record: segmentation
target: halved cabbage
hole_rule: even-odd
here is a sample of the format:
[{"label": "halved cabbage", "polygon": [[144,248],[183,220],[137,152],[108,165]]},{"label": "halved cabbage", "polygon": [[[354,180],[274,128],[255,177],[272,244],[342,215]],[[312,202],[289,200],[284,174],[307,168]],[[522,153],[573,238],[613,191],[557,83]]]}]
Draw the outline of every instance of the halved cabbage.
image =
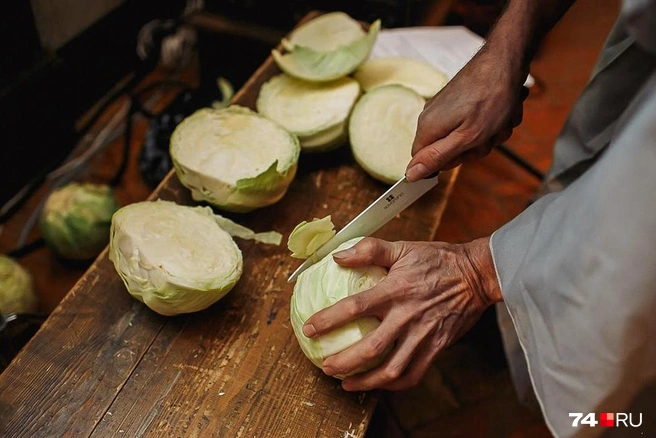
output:
[{"label": "halved cabbage", "polygon": [[177,175],[183,185],[190,189],[195,200],[203,200],[229,211],[244,212],[273,204],[282,198],[295,175],[300,149],[298,138],[276,123],[246,108],[234,105],[224,109],[201,109],[184,119],[176,128],[171,138],[170,152]]},{"label": "halved cabbage", "polygon": [[296,226],[290,234],[288,241],[288,249],[292,252],[291,257],[295,258],[306,259],[310,257],[316,250],[333,237],[336,233],[330,215],[320,219],[316,218],[310,222],[304,221]]},{"label": "halved cabbage", "polygon": [[360,84],[364,91],[369,91],[379,86],[395,84],[406,86],[425,98],[431,98],[447,84],[448,78],[445,74],[428,64],[411,58],[401,57],[386,57],[382,58],[370,59],[361,64],[353,76]]},{"label": "halved cabbage", "polygon": [[369,56],[380,28],[380,20],[375,21],[370,27],[368,32],[364,31],[359,23],[343,12],[333,12],[318,17],[306,23],[292,32],[289,39],[281,42],[287,53],[283,54],[276,50],[272,50],[273,57],[280,69],[292,76],[309,81],[316,82],[330,81],[349,75]]},{"label": "halved cabbage", "polygon": [[130,294],[156,312],[166,316],[198,311],[207,308],[227,294],[238,281],[242,273],[242,254],[231,236],[218,225],[210,208],[182,206],[169,201],[146,201],[127,205],[116,212],[112,219],[109,250],[109,256]]},{"label": "halved cabbage", "polygon": [[360,87],[357,81],[348,77],[341,78],[334,81],[321,83],[309,82],[294,78],[286,74],[280,74],[272,78],[262,86],[257,101],[257,111],[275,121],[292,133],[298,136],[302,150],[307,152],[324,151],[340,145],[347,139],[347,120],[352,108],[360,94]]},{"label": "halved cabbage", "polygon": [[[359,268],[348,268],[339,266],[333,259],[332,254],[355,245],[361,238],[355,238],[341,245],[334,251],[300,274],[295,285],[291,299],[290,321],[301,348],[304,353],[317,367],[321,367],[324,359],[341,351],[353,345],[380,325],[380,321],[374,317],[361,317],[338,328],[329,333],[316,338],[307,338],[302,331],[303,324],[312,315],[346,297],[369,289],[385,278],[387,271],[382,267],[373,265]],[[380,364],[390,350],[391,345],[385,353],[351,374],[363,372]],[[347,376],[336,376],[342,378]]]},{"label": "halved cabbage", "polygon": [[426,101],[415,92],[408,88],[398,85],[386,85],[365,93],[355,106],[352,113],[349,124],[349,136],[354,157],[367,173],[373,177],[385,183],[392,184],[404,176],[406,167],[411,158],[411,149],[415,134],[419,115],[422,111]]}]

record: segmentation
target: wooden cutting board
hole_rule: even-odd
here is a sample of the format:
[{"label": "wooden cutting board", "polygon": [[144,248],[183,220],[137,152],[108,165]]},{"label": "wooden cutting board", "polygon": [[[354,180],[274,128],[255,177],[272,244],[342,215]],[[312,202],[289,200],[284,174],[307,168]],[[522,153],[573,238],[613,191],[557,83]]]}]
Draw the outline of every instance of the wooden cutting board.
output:
[{"label": "wooden cutting board", "polygon": [[[104,252],[62,301],[35,336],[0,377],[0,436],[23,437],[157,436],[278,437],[363,437],[377,403],[377,393],[348,393],[340,388],[340,381],[326,376],[303,356],[289,324],[289,302],[293,286],[285,281],[300,261],[290,258],[284,244],[278,247],[237,240],[244,256],[244,274],[235,288],[222,300],[200,313],[163,318],[130,296]],[[246,214],[228,216],[257,231],[278,230],[286,238],[297,223],[330,214],[339,229],[388,188],[369,177],[354,161],[347,146],[330,153],[301,156],[298,173],[286,196],[278,204]],[[442,172],[440,184],[375,235],[388,240],[431,240],[436,230],[458,172]],[[280,72],[270,56],[235,96],[233,103],[253,108],[262,83]],[[172,172],[150,197],[194,205],[188,193]]]}]

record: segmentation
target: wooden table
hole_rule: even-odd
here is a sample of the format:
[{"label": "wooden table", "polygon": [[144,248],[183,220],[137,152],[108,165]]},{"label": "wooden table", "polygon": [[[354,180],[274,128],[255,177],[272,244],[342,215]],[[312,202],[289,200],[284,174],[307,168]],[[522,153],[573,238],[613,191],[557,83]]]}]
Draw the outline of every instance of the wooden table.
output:
[{"label": "wooden table", "polygon": [[[302,354],[289,323],[289,301],[293,286],[285,281],[299,262],[289,257],[286,246],[269,246],[238,240],[244,256],[244,274],[235,288],[223,299],[203,312],[173,317],[162,317],[130,297],[104,251],[59,305],[34,337],[0,377],[0,436],[21,437],[156,436],[279,437],[363,437],[377,402],[377,393],[349,393],[341,389],[339,381],[325,375]],[[301,221],[330,214],[339,229],[387,188],[369,177],[355,164],[347,146],[331,153],[301,156],[298,173],[286,196],[276,205],[250,213],[230,217],[258,231],[276,229],[286,236]],[[458,170],[441,173],[441,184],[375,234],[389,240],[430,240],[434,236]],[[253,108],[262,82],[280,72],[270,56],[233,99],[233,103]],[[171,173],[150,197],[193,204],[188,192]]]}]

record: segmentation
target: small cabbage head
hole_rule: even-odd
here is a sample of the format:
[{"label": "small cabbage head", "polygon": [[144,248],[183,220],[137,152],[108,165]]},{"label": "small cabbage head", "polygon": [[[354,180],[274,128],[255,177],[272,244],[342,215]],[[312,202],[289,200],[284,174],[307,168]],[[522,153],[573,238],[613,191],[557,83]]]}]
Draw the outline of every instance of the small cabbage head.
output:
[{"label": "small cabbage head", "polygon": [[165,201],[145,201],[122,207],[112,218],[109,257],[130,294],[156,312],[166,316],[195,312],[205,309],[226,295],[241,277],[243,264],[241,252],[230,235],[220,227],[210,207],[188,207]]},{"label": "small cabbage head", "polygon": [[111,187],[104,185],[71,183],[51,193],[45,203],[40,220],[40,227],[43,238],[52,249],[63,258],[75,260],[86,260],[94,258],[106,247],[109,241],[109,233],[111,218],[119,207]]},{"label": "small cabbage head", "polygon": [[0,255],[0,310],[4,313],[32,313],[36,311],[37,307],[37,299],[33,289],[31,276],[22,266],[12,259],[4,255]]},{"label": "small cabbage head", "polygon": [[[307,338],[302,331],[303,325],[307,319],[315,313],[347,297],[369,289],[385,278],[387,270],[379,266],[370,266],[358,268],[340,267],[332,258],[332,253],[349,248],[362,238],[355,238],[341,245],[333,252],[300,274],[295,285],[291,301],[290,318],[293,330],[304,353],[317,367],[321,367],[325,358],[340,352],[353,345],[380,325],[380,321],[374,317],[361,317],[342,326],[329,333],[316,338]],[[352,374],[363,372],[375,367],[383,361],[390,349],[385,353]],[[342,378],[347,376],[336,376]]]}]

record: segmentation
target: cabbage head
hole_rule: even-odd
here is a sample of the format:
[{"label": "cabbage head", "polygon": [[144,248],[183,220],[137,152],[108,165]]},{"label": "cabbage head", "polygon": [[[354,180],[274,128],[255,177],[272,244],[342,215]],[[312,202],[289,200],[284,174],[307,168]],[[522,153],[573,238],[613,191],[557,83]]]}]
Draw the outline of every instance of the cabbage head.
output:
[{"label": "cabbage head", "polygon": [[211,208],[182,206],[168,201],[145,201],[122,207],[112,218],[109,257],[130,294],[156,312],[167,316],[199,311],[208,307],[226,295],[238,281],[242,273],[243,264],[241,252],[230,235],[219,226],[215,219]]},{"label": "cabbage head", "polygon": [[4,255],[0,255],[0,310],[4,313],[34,313],[37,309],[37,299],[33,289],[31,276],[22,266],[12,259]]},{"label": "cabbage head", "polygon": [[82,184],[74,182],[54,191],[46,201],[40,219],[40,227],[42,235],[47,244],[61,257],[74,260],[86,260],[95,258],[108,244],[111,217],[119,207],[111,187],[107,185],[99,185],[87,183]]},{"label": "cabbage head", "polygon": [[[341,351],[353,345],[380,325],[380,321],[374,317],[362,317],[346,324],[329,333],[316,338],[307,338],[302,331],[303,325],[307,319],[315,313],[347,297],[369,289],[385,278],[387,270],[379,266],[370,266],[358,268],[340,267],[332,258],[333,253],[349,248],[357,243],[361,238],[355,238],[341,245],[334,251],[300,274],[295,285],[291,300],[290,317],[292,327],[301,348],[305,355],[318,367],[322,366],[324,359]],[[379,365],[385,359],[386,353],[352,374],[363,372]],[[347,376],[337,376],[342,379]]]}]

